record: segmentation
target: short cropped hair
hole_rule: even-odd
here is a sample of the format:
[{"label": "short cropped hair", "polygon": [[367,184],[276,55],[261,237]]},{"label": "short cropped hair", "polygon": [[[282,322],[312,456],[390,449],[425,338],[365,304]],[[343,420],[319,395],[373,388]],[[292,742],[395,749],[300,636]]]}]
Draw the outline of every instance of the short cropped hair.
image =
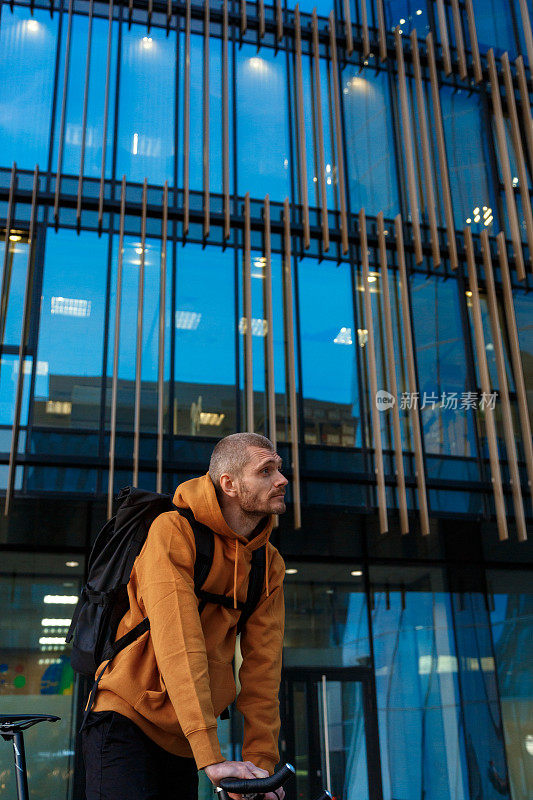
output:
[{"label": "short cropped hair", "polygon": [[238,478],[249,459],[248,452],[248,447],[259,447],[274,453],[275,449],[273,444],[267,437],[253,433],[243,432],[229,435],[223,438],[215,445],[211,457],[208,471],[218,496],[221,490],[220,485],[220,478],[224,473]]}]

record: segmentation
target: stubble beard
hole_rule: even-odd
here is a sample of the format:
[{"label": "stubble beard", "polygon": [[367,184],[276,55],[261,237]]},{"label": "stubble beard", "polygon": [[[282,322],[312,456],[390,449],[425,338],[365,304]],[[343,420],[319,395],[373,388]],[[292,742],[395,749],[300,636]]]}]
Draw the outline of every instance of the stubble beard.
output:
[{"label": "stubble beard", "polygon": [[[269,504],[269,499],[265,500],[261,500],[247,485],[245,481],[240,481],[240,487],[239,504],[244,516],[251,518],[258,519],[266,515],[275,513],[271,508]],[[283,513],[284,509],[277,513]]]}]

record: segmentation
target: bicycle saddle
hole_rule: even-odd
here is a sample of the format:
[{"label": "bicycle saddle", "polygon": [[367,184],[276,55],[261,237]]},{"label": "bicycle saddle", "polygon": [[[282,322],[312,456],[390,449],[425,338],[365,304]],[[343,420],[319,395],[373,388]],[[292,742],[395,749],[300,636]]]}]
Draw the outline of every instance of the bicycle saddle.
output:
[{"label": "bicycle saddle", "polygon": [[27,729],[38,722],[45,721],[56,722],[61,718],[53,715],[35,715],[21,714],[17,715],[11,714],[0,714],[0,734],[5,735],[11,735]]}]

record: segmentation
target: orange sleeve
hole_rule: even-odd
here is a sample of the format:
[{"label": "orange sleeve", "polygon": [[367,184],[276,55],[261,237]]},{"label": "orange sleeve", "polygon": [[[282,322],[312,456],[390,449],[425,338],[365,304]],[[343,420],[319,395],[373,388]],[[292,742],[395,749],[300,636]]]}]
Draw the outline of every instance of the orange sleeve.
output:
[{"label": "orange sleeve", "polygon": [[183,732],[190,744],[198,769],[224,760],[217,735],[217,723],[212,705],[206,649],[194,587],[195,542],[188,523],[182,522],[177,512],[160,514],[152,524],[145,544],[135,564],[140,596],[150,623],[150,632],[159,670]]},{"label": "orange sleeve", "polygon": [[259,605],[249,619],[241,636],[242,665],[239,671],[241,690],[237,699],[237,707],[244,717],[244,734],[242,758],[272,773],[279,760],[278,739],[280,727],[279,700],[285,615],[283,589],[285,569],[283,559],[274,547],[273,554],[269,553],[269,597],[264,588]]}]

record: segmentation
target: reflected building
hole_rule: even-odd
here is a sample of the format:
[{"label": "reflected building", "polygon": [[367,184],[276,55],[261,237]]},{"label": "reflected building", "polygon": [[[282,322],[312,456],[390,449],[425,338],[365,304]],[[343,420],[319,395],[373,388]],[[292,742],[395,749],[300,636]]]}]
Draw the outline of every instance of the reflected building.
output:
[{"label": "reflected building", "polygon": [[[252,2],[16,0],[0,9],[0,346],[0,602],[11,611],[0,619],[0,704],[3,712],[44,712],[63,717],[52,732],[33,727],[27,736],[32,798],[83,798],[83,772],[76,730],[88,687],[71,672],[65,636],[96,534],[113,510],[113,498],[124,485],[172,493],[179,482],[203,473],[218,437],[251,429],[275,439],[290,482],[289,507],[271,538],[286,560],[286,633],[281,694],[280,757],[297,765],[288,800],[316,797],[324,786],[339,800],[528,800],[533,794],[532,576],[533,492],[533,181],[531,0],[349,0]],[[239,759],[242,720],[235,709],[217,728],[226,758]],[[11,750],[0,747],[0,799],[15,794]],[[202,777],[200,800],[212,794]]]}]

